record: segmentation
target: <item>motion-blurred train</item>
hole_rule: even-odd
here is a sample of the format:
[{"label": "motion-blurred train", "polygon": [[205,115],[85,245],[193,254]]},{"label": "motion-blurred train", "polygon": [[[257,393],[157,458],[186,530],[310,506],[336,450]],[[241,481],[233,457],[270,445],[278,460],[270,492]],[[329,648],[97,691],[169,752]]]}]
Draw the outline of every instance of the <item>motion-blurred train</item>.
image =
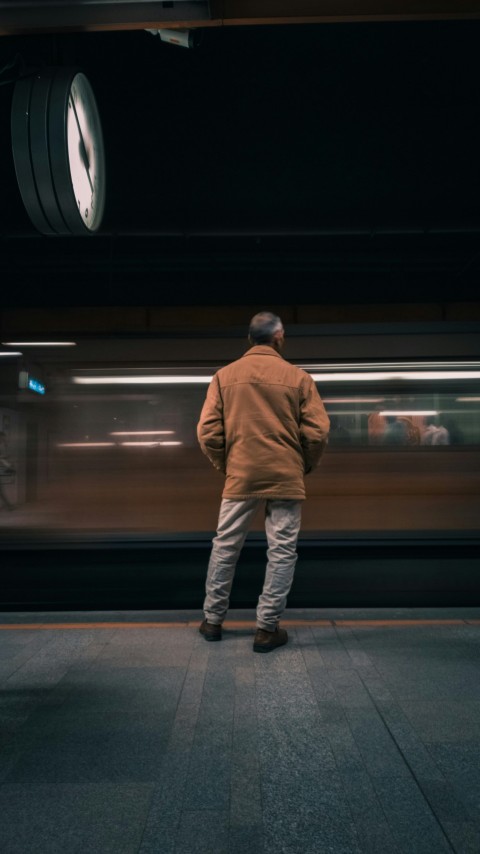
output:
[{"label": "motion-blurred train", "polygon": [[[35,542],[63,545],[69,540],[84,546],[100,543],[170,546],[207,545],[215,529],[223,479],[198,449],[196,427],[208,384],[216,369],[247,350],[239,332],[227,341],[213,338],[201,342],[198,358],[191,358],[196,342],[180,340],[150,342],[150,354],[156,350],[156,358],[138,358],[129,342],[127,357],[98,358],[98,343],[83,342],[83,358],[43,362],[44,395],[31,388],[2,396],[0,408],[4,453],[15,472],[3,477],[2,494],[15,509],[0,511],[0,543],[5,547]],[[304,504],[300,546],[339,547],[343,555],[348,544],[363,556],[366,545],[381,544],[395,557],[394,549],[431,546],[452,559],[479,545],[480,491],[480,360],[474,356],[477,331],[434,335],[410,330],[410,335],[387,335],[312,335],[311,330],[292,330],[285,357],[313,375],[332,422],[329,444],[318,469],[306,478],[307,499]],[[263,547],[263,520],[259,510],[248,541]],[[478,563],[477,551],[471,553],[470,574]]]}]

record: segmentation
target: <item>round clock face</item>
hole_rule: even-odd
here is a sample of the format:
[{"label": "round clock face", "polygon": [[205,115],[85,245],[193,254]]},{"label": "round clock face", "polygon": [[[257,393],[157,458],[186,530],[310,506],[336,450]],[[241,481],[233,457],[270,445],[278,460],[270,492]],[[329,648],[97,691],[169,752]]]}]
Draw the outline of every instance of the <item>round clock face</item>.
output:
[{"label": "round clock face", "polygon": [[67,134],[69,167],[73,190],[79,213],[86,228],[90,230],[96,230],[102,218],[105,198],[104,175],[105,171],[102,135],[98,111],[90,84],[84,74],[78,72],[72,80],[68,101]]},{"label": "round clock face", "polygon": [[86,76],[79,69],[63,68],[45,68],[35,74],[17,81],[14,92],[11,117],[12,147],[17,178],[24,205],[35,227],[44,234],[93,234],[101,225],[105,205],[105,157],[100,117],[92,88]]}]

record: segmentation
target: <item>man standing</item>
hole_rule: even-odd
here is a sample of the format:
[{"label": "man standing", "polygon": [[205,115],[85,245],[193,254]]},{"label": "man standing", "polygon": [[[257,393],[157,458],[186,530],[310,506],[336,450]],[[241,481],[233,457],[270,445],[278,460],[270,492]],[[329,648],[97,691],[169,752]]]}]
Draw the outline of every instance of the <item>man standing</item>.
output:
[{"label": "man standing", "polygon": [[253,647],[255,652],[268,652],[288,642],[287,632],[279,627],[279,620],[285,609],[297,559],[296,546],[301,523],[301,503],[305,498],[304,478],[318,463],[327,443],[329,420],[313,380],[307,373],[285,361],[280,353],[284,343],[284,331],[281,319],[270,312],[261,312],[252,318],[249,329],[250,349],[239,359],[216,372],[210,384],[197,428],[199,446],[215,467],[226,475],[216,535],[213,540],[206,582],[206,594],[203,607],[205,617],[199,630],[208,641],[221,641],[223,622],[228,609],[235,568],[251,522],[260,503],[265,503],[265,527],[268,545],[268,559],[263,589],[257,604],[257,627]]}]

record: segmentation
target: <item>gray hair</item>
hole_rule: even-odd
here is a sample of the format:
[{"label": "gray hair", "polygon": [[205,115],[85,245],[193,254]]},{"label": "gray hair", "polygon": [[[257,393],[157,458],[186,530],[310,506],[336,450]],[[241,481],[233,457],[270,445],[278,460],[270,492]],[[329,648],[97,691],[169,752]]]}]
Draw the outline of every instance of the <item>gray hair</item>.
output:
[{"label": "gray hair", "polygon": [[257,314],[251,319],[249,329],[249,337],[253,344],[271,343],[275,332],[283,328],[281,318],[270,312],[263,311]]}]

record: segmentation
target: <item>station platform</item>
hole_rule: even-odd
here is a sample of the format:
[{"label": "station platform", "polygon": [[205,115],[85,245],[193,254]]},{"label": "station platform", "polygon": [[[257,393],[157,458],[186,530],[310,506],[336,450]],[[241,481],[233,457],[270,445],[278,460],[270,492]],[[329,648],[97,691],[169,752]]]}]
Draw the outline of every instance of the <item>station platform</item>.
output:
[{"label": "station platform", "polygon": [[477,854],[480,850],[480,608],[287,609],[281,624],[289,633],[289,644],[266,655],[253,653],[254,610],[230,610],[221,643],[208,643],[198,632],[202,611],[62,611],[0,613],[0,851],[5,854],[229,854]]}]

